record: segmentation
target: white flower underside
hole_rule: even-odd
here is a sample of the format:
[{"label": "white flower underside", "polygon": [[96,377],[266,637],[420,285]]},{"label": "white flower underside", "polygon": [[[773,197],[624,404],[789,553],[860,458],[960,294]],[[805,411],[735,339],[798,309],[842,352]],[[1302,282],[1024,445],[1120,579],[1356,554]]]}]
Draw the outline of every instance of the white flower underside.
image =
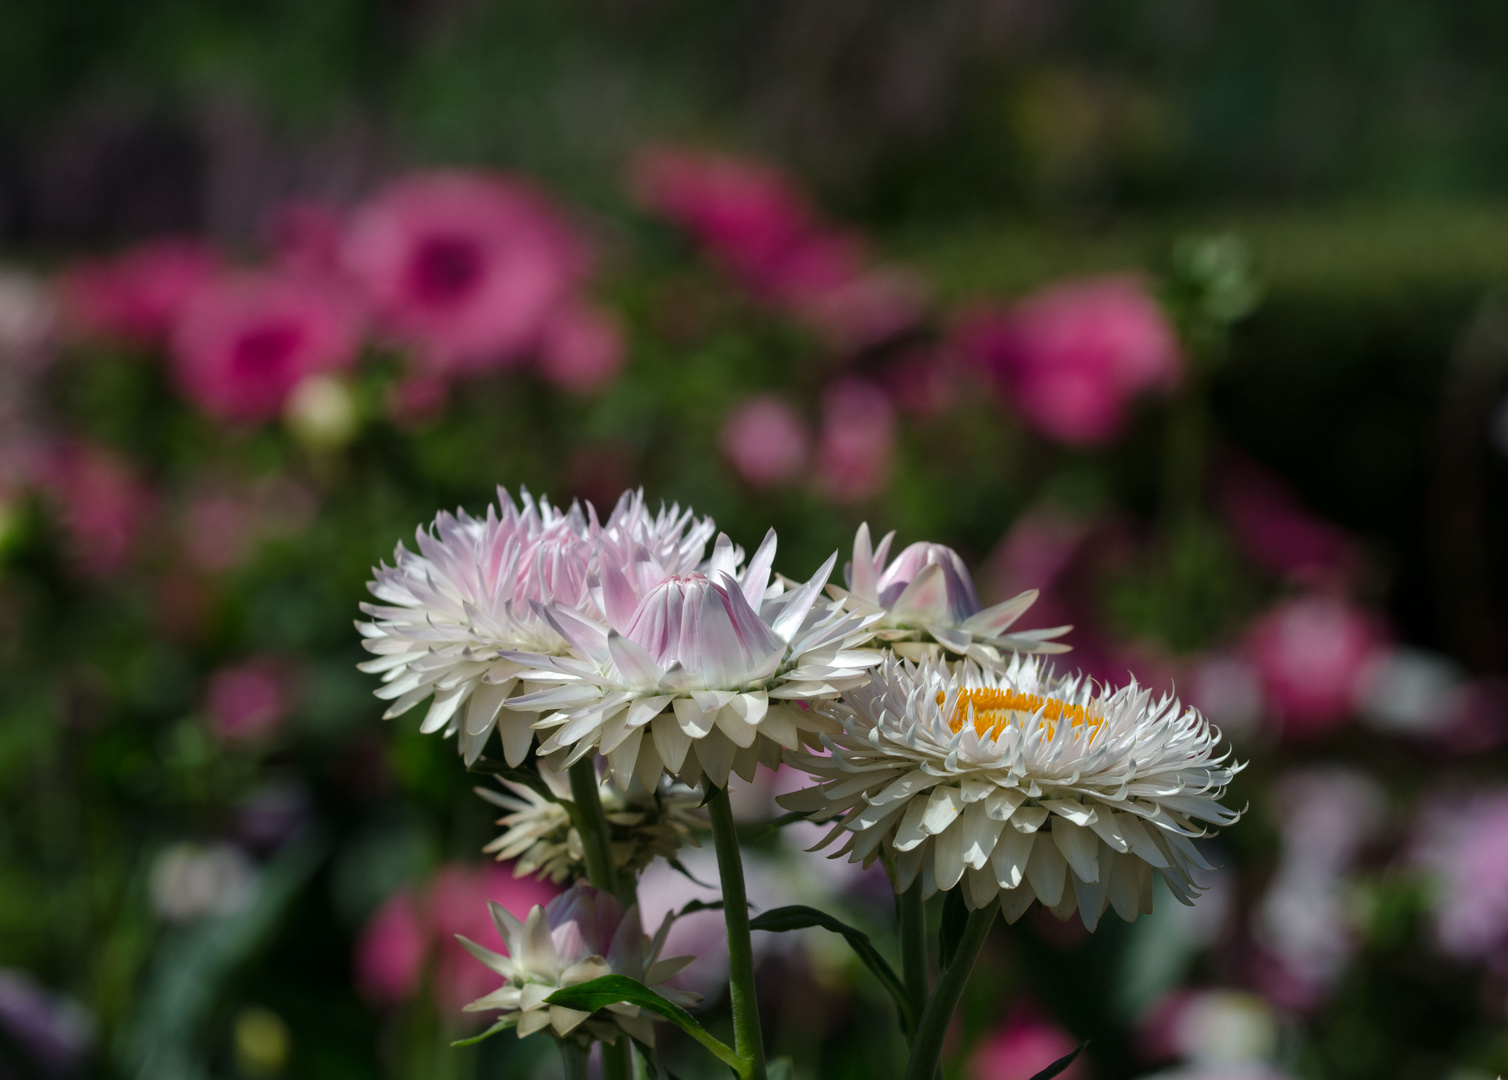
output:
[{"label": "white flower underside", "polygon": [[701,1000],[700,995],[663,985],[693,961],[694,956],[658,959],[673,920],[668,915],[652,940],[642,934],[637,906],[626,912],[607,956],[593,955],[570,963],[559,955],[543,907],[535,907],[523,922],[495,902],[488,901],[493,920],[509,951],[504,956],[457,934],[458,940],[472,955],[505,980],[500,988],[464,1006],[466,1011],[498,1011],[502,1025],[514,1028],[519,1039],[546,1030],[558,1038],[569,1038],[588,1046],[594,1039],[614,1043],[621,1031],[649,1046],[654,1046],[653,1016],[628,1003],[618,1003],[592,1013],[547,1004],[545,999],[557,990],[611,974],[623,974],[639,980],[675,1004],[689,1008]]},{"label": "white flower underside", "polygon": [[376,656],[358,667],[383,678],[376,696],[392,702],[383,718],[394,718],[432,697],[420,731],[458,735],[459,748],[468,765],[479,757],[494,728],[499,730],[507,763],[517,765],[528,753],[537,714],[503,709],[526,668],[503,657],[511,649],[543,654],[566,652],[569,646],[535,608],[541,602],[592,613],[601,609],[600,589],[594,581],[599,553],[641,546],[671,573],[696,567],[715,526],[675,507],[649,515],[640,492],[625,493],[604,526],[590,506],[561,511],[521,490],[522,511],[500,487],[498,506],[489,505],[485,519],[441,512],[429,529],[417,530],[417,555],[398,545],[393,566],[378,566],[368,587],[379,602],[360,605],[372,621],[356,623],[366,649]]},{"label": "white flower underside", "polygon": [[857,613],[877,616],[873,626],[875,638],[903,659],[922,661],[949,655],[970,659],[984,667],[1001,668],[1014,653],[1055,654],[1070,651],[1070,647],[1055,640],[1072,630],[1071,625],[1009,633],[1009,629],[1038,598],[1038,590],[1030,590],[964,618],[955,617],[950,610],[946,572],[936,563],[924,567],[889,604],[882,601],[879,587],[895,532],[889,533],[873,548],[867,523],[860,526],[856,535],[852,562],[845,566],[846,589],[833,584],[826,587],[829,594]]},{"label": "white flower underside", "polygon": [[773,529],[742,572],[740,551],[720,535],[702,581],[688,592],[686,603],[703,605],[678,612],[683,635],[679,660],[663,664],[623,632],[636,614],[652,619],[640,606],[649,592],[603,567],[604,621],[590,621],[554,607],[540,610],[577,652],[571,657],[507,653],[506,658],[531,669],[525,678],[543,688],[509,701],[509,707],[546,712],[533,726],[547,735],[538,749],[541,755],[560,755],[562,768],[594,752],[605,755],[614,778],[624,787],[635,778],[651,789],[666,772],[693,786],[704,776],[716,787],[725,787],[730,771],[750,781],[760,763],[776,768],[783,751],[818,745],[820,734],[839,730],[833,721],[810,708],[810,703],[834,697],[865,682],[881,655],[858,647],[868,640],[872,617],[846,612],[839,603],[819,603],[819,593],[836,559],[832,556],[809,581],[789,591],[771,572],[776,543]]},{"label": "white flower underside", "polygon": [[[818,780],[816,786],[779,798],[781,806],[835,825],[816,848],[847,838],[833,855],[869,865],[882,854],[893,859],[898,891],[921,879],[925,895],[961,886],[967,906],[977,909],[998,901],[1007,920],[1016,921],[1036,899],[1064,920],[1076,910],[1091,931],[1109,905],[1125,920],[1151,910],[1154,869],[1184,904],[1199,893],[1193,871],[1212,869],[1191,841],[1209,832],[1200,822],[1223,827],[1240,816],[1218,804],[1238,766],[1216,752],[1220,735],[1195,711],[1132,684],[1104,697],[1078,677],[1057,679],[1034,657],[1016,657],[1002,674],[989,673],[966,661],[951,672],[945,665],[888,661],[870,685],[848,694],[843,705],[826,707],[842,730],[822,740],[831,754],[790,753],[785,760]],[[970,691],[1012,691],[1058,701],[1064,710],[1055,721],[1048,706],[1017,711],[997,730],[977,732]],[[966,722],[952,730],[960,695],[964,695]],[[1084,710],[1082,723],[1065,715],[1075,707]]]}]

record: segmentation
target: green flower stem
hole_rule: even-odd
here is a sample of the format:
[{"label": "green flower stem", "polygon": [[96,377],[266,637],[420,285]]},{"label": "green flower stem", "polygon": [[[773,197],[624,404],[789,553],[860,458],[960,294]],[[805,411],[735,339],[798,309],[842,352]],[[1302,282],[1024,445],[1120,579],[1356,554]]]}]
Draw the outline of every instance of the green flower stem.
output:
[{"label": "green flower stem", "polygon": [[943,1042],[950,1022],[961,998],[970,974],[998,910],[998,905],[993,903],[969,914],[963,934],[951,963],[943,970],[921,1017],[903,1080],[931,1080],[937,1074]]},{"label": "green flower stem", "polygon": [[[576,827],[582,839],[589,881],[594,887],[614,894],[626,910],[636,903],[636,889],[632,874],[618,875],[612,853],[610,828],[600,801],[599,784],[594,757],[588,756],[569,768],[569,776],[572,798],[576,808]],[[632,1067],[630,1039],[621,1036],[615,1045],[603,1043],[601,1047],[604,1080],[631,1080]],[[571,1080],[570,1063],[567,1059],[567,1077]]]},{"label": "green flower stem", "polygon": [[897,900],[903,984],[912,1007],[913,1029],[907,1036],[914,1035],[914,1026],[919,1020],[924,1010],[928,992],[928,966],[925,915],[921,881],[918,879],[906,890],[898,895]]},{"label": "green flower stem", "polygon": [[730,997],[734,1024],[735,1052],[749,1062],[749,1071],[743,1074],[744,1080],[766,1080],[765,1056],[756,993],[747,899],[739,845],[727,789],[714,789],[709,792],[707,801],[722,889],[729,957]]},{"label": "green flower stem", "polygon": [[588,1065],[589,1051],[574,1039],[557,1039],[564,1066],[565,1080],[589,1080],[589,1069]]}]

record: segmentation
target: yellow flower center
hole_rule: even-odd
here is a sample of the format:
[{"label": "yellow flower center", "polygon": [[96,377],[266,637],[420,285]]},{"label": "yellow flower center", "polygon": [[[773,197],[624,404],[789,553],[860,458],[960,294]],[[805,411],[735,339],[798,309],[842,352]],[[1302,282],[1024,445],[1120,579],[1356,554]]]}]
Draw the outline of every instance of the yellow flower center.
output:
[{"label": "yellow flower center", "polygon": [[[1069,703],[1057,698],[1002,689],[979,688],[959,691],[950,727],[955,732],[960,731],[968,720],[972,707],[975,730],[981,738],[996,738],[1008,724],[1014,723],[1018,726],[1040,711],[1046,723],[1045,738],[1054,737],[1057,722],[1066,718],[1073,727],[1089,726],[1091,739],[1103,722],[1103,717],[1087,714],[1084,706]],[[946,694],[939,692],[935,698],[940,706],[944,703]]]}]

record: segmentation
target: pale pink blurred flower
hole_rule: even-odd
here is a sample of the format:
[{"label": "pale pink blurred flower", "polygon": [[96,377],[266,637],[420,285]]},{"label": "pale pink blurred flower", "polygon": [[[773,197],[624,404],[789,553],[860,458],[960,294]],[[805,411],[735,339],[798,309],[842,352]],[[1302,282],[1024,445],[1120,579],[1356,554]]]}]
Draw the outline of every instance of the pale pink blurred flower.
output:
[{"label": "pale pink blurred flower", "polygon": [[416,347],[425,366],[436,373],[474,373],[516,363],[537,345],[549,317],[575,290],[588,270],[587,246],[575,227],[539,191],[520,181],[480,173],[442,172],[411,176],[394,182],[356,212],[342,250],[346,266],[363,284],[381,323],[396,339]]},{"label": "pale pink blurred flower", "polygon": [[86,576],[101,578],[117,575],[129,567],[154,500],[149,490],[125,461],[109,449],[84,443],[71,443],[52,453],[41,467],[42,486],[55,506],[68,543],[69,556]]},{"label": "pale pink blurred flower", "polygon": [[546,380],[566,390],[582,393],[598,391],[610,384],[621,370],[627,357],[621,321],[612,312],[578,301],[564,303],[551,315],[544,327],[539,345],[538,369]]},{"label": "pale pink blurred flower", "polygon": [[334,205],[315,199],[293,199],[274,208],[267,221],[267,240],[275,261],[279,266],[297,275],[317,277],[338,277],[345,272],[340,257],[341,242],[346,223],[344,213]]},{"label": "pale pink blurred flower", "polygon": [[1182,376],[1182,361],[1173,329],[1142,281],[1130,275],[1074,280],[1048,287],[1005,310],[978,312],[964,320],[953,342],[960,355],[987,372],[1029,425],[1053,440],[1078,445],[1099,445],[1114,439],[1123,429],[1131,402],[1142,393],[1168,391]]},{"label": "pale pink blurred flower", "polygon": [[1354,711],[1368,668],[1388,642],[1377,618],[1337,596],[1310,595],[1284,601],[1257,620],[1248,631],[1246,647],[1261,680],[1266,700],[1280,721],[1285,735],[1300,737],[1316,735],[1344,722]]},{"label": "pale pink blurred flower", "polygon": [[[1016,1009],[1004,1025],[982,1039],[968,1059],[965,1072],[969,1080],[1028,1080],[1041,1070],[1072,1051],[1079,1043],[1061,1027],[1027,1009]],[[1088,1063],[1081,1057],[1059,1075],[1065,1080],[1081,1080],[1088,1075]]]},{"label": "pale pink blurred flower", "polygon": [[1358,560],[1354,542],[1343,530],[1311,514],[1282,480],[1244,459],[1233,459],[1223,469],[1217,497],[1235,539],[1251,560],[1272,575],[1313,583],[1338,582],[1352,573]]},{"label": "pale pink blurred flower", "polygon": [[190,561],[199,569],[214,572],[229,570],[243,562],[255,541],[256,517],[254,509],[244,500],[225,494],[209,492],[192,499],[186,511],[183,527],[183,548]]},{"label": "pale pink blurred flower", "polygon": [[1501,966],[1508,958],[1508,854],[1508,792],[1500,791],[1434,807],[1424,816],[1414,847],[1413,860],[1434,878],[1433,905],[1435,937],[1444,951],[1459,958],[1474,960],[1491,959]]},{"label": "pale pink blurred flower", "polygon": [[26,374],[34,373],[49,358],[58,328],[59,311],[56,289],[40,279],[27,274],[0,268],[0,364]]},{"label": "pale pink blurred flower", "polygon": [[253,742],[262,740],[274,733],[287,717],[293,706],[293,694],[288,672],[276,660],[266,657],[258,657],[221,667],[211,674],[206,693],[206,703],[212,729],[219,738],[228,742]]},{"label": "pale pink blurred flower", "polygon": [[895,437],[894,409],[886,393],[873,382],[851,377],[834,384],[823,395],[823,417],[815,457],[817,480],[823,491],[839,501],[858,501],[879,495],[888,484]]},{"label": "pale pink blurred flower", "polygon": [[431,936],[419,905],[409,890],[400,890],[379,907],[362,928],[356,944],[355,975],[357,986],[363,998],[374,1006],[391,1006],[410,999],[418,990],[431,944]]},{"label": "pale pink blurred flower", "polygon": [[198,290],[187,301],[172,335],[177,380],[184,394],[215,419],[258,423],[277,417],[296,384],[312,373],[351,366],[359,343],[359,320],[345,297],[310,280],[271,273],[249,273],[217,279]]},{"label": "pale pink blurred flower", "polygon": [[168,238],[149,241],[111,259],[83,260],[66,269],[58,282],[67,321],[83,333],[116,337],[147,344],[156,344],[168,335],[189,295],[217,274],[221,260],[211,247],[195,240]]},{"label": "pale pink blurred flower", "polygon": [[862,272],[800,298],[797,306],[806,319],[834,349],[845,352],[856,352],[889,340],[919,323],[925,313],[927,296],[925,285],[917,274],[898,268],[882,267]]},{"label": "pale pink blurred flower", "polygon": [[739,475],[756,488],[776,486],[794,481],[805,468],[810,451],[811,438],[805,424],[797,413],[786,401],[775,395],[757,395],[742,401],[725,419],[719,438],[720,447]]},{"label": "pale pink blurred flower", "polygon": [[1155,1001],[1143,1017],[1138,1039],[1146,1056],[1154,1059],[1175,1058],[1208,1066],[1229,1067],[1256,1066],[1269,1059],[1278,1048],[1278,1023],[1271,1004],[1252,991],[1222,988],[1180,989]]}]

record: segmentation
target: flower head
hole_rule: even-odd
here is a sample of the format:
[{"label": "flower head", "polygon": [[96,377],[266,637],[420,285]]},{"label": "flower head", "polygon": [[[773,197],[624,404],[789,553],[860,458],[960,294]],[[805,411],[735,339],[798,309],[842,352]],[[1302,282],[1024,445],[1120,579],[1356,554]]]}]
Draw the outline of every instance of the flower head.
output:
[{"label": "flower head", "polygon": [[220,260],[214,250],[196,241],[163,237],[140,245],[112,259],[83,261],[66,270],[60,285],[66,315],[79,331],[151,344],[167,336],[189,295],[217,274]]},{"label": "flower head", "polygon": [[1033,589],[987,609],[983,608],[969,570],[955,551],[941,544],[920,541],[910,545],[886,565],[894,533],[887,534],[875,549],[866,522],[856,532],[852,561],[844,567],[846,590],[830,585],[828,591],[858,613],[879,613],[874,635],[900,657],[917,660],[938,656],[943,650],[987,666],[999,666],[1008,652],[1060,653],[1069,647],[1053,641],[1072,627],[1007,633],[1038,595]]},{"label": "flower head", "polygon": [[674,506],[652,514],[646,509],[641,491],[625,493],[604,525],[590,506],[562,511],[521,491],[521,507],[500,487],[497,507],[489,506],[485,519],[442,512],[430,528],[417,530],[417,555],[399,544],[393,565],[376,568],[370,589],[380,603],[361,606],[374,621],[358,624],[375,659],[361,665],[362,670],[384,676],[377,696],[394,701],[385,716],[396,717],[432,695],[433,699],[420,730],[461,734],[461,750],[468,763],[475,761],[495,726],[500,726],[505,756],[511,765],[522,761],[532,740],[532,713],[502,710],[525,666],[503,655],[514,650],[550,655],[571,650],[553,622],[540,616],[536,605],[554,605],[589,619],[601,613],[600,586],[595,584],[599,552],[645,551],[665,572],[684,572],[698,565],[714,525]]},{"label": "flower head", "polygon": [[1092,931],[1108,904],[1128,921],[1152,907],[1152,869],[1158,869],[1176,896],[1189,903],[1198,891],[1191,870],[1210,868],[1190,840],[1207,832],[1196,820],[1225,826],[1239,817],[1217,802],[1237,768],[1216,755],[1218,736],[1201,716],[1166,697],[1156,701],[1135,683],[1108,693],[1077,676],[1057,677],[1035,657],[1016,655],[1004,672],[994,673],[966,661],[956,666],[888,660],[868,685],[851,690],[832,712],[843,730],[822,740],[831,756],[795,753],[787,761],[818,779],[817,786],[780,798],[781,805],[836,824],[827,840],[850,834],[839,853],[869,864],[882,853],[896,858],[896,889],[908,888],[920,875],[926,894],[959,886],[970,909],[998,902],[1009,921],[1019,918],[1036,898],[1064,920],[1076,909]]},{"label": "flower head", "polygon": [[671,922],[668,918],[652,941],[643,935],[637,905],[624,912],[616,898],[581,882],[543,906],[535,906],[522,922],[496,902],[489,905],[496,926],[506,943],[508,954],[503,956],[461,937],[462,944],[480,961],[505,980],[503,986],[466,1006],[467,1011],[499,1011],[501,1024],[515,1028],[520,1038],[548,1028],[558,1038],[572,1038],[586,1044],[598,1039],[615,1043],[621,1030],[646,1045],[654,1045],[653,1025],[637,1006],[621,1003],[590,1013],[547,1004],[544,1000],[557,990],[611,974],[623,974],[640,981],[679,1005],[695,1004],[699,996],[662,985],[693,960],[690,956],[661,960],[658,956]]},{"label": "flower head", "polygon": [[[482,798],[509,812],[497,822],[506,830],[482,850],[501,860],[516,860],[514,875],[536,874],[557,883],[586,875],[584,845],[566,805],[573,802],[566,779],[541,761],[539,773],[553,797],[525,785],[501,778],[505,793],[483,788],[474,789]],[[697,811],[700,798],[692,789],[665,780],[653,791],[636,784],[625,791],[605,777],[598,792],[611,830],[611,843],[616,869],[636,875],[657,857],[672,859],[683,845],[700,846],[691,830],[705,827],[705,817]]]},{"label": "flower head", "polygon": [[655,787],[663,770],[693,785],[704,773],[715,786],[724,787],[731,769],[750,779],[759,763],[778,765],[781,748],[794,749],[832,725],[806,707],[863,682],[879,655],[855,648],[868,638],[868,618],[843,611],[839,604],[818,604],[819,592],[831,571],[835,555],[807,583],[787,592],[781,580],[770,581],[776,541],[773,529],[743,571],[741,552],[722,534],[704,571],[671,573],[643,548],[601,560],[602,622],[584,620],[556,608],[545,608],[546,617],[577,650],[573,657],[509,653],[507,658],[532,669],[527,678],[546,688],[510,701],[510,707],[551,710],[536,726],[554,730],[539,748],[542,755],[563,752],[567,765],[595,750],[605,755],[620,786],[636,775],[645,787]]}]

